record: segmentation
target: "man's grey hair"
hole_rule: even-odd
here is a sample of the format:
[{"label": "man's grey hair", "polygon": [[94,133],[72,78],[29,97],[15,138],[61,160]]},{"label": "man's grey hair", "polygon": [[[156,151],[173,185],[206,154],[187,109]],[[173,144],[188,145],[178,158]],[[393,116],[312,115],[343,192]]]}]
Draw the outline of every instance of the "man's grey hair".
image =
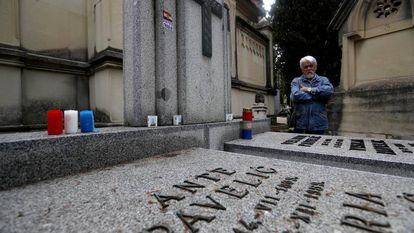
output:
[{"label": "man's grey hair", "polygon": [[303,64],[307,61],[310,62],[316,66],[317,66],[317,62],[315,58],[311,56],[307,55],[309,56],[306,56],[300,59],[300,68],[303,68]]}]

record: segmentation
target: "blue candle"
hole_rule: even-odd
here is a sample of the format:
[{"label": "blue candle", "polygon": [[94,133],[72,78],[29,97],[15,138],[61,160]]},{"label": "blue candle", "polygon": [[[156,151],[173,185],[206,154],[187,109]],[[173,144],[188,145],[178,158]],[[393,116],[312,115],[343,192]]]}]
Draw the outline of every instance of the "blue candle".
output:
[{"label": "blue candle", "polygon": [[244,110],[243,108],[242,117],[243,121],[242,122],[242,139],[252,139],[252,118],[253,120],[252,110],[250,109],[245,108]]},{"label": "blue candle", "polygon": [[84,110],[80,112],[80,118],[81,132],[85,133],[89,132],[93,132],[94,130],[94,120],[93,111],[88,110]]}]

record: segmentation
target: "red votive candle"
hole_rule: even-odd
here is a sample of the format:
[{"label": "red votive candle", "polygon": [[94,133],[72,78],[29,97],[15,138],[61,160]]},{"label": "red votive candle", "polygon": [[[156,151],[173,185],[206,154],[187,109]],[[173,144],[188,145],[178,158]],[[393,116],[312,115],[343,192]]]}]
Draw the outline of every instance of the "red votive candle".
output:
[{"label": "red votive candle", "polygon": [[253,120],[252,110],[250,109],[245,108],[244,110],[243,108],[242,117],[243,121],[242,122],[242,139],[252,139],[252,118]]},{"label": "red votive candle", "polygon": [[47,111],[47,125],[48,135],[58,135],[63,133],[63,115],[61,110],[51,110]]},{"label": "red votive candle", "polygon": [[250,109],[243,109],[242,116],[243,121],[252,121],[253,117],[252,110]]}]

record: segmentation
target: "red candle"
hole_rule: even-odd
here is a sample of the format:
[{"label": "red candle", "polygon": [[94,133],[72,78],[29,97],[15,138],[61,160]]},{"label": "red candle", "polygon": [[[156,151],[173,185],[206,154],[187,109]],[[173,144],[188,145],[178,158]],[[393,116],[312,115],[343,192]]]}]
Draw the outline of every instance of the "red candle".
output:
[{"label": "red candle", "polygon": [[252,110],[247,108],[244,108],[242,113],[242,117],[243,121],[252,121],[253,117]]},{"label": "red candle", "polygon": [[63,115],[61,110],[51,110],[47,111],[47,125],[48,135],[58,135],[63,133]]},{"label": "red candle", "polygon": [[242,139],[252,139],[252,120],[253,116],[252,113],[252,109],[243,108],[242,117],[243,120],[242,125]]}]

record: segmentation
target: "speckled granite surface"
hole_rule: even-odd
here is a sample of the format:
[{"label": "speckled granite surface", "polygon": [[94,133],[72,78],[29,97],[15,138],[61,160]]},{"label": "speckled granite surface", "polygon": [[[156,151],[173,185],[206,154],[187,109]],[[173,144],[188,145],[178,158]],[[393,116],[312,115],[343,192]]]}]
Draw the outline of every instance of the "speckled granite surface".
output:
[{"label": "speckled granite surface", "polygon": [[225,143],[225,150],[233,152],[297,161],[334,166],[401,176],[414,177],[414,141],[365,138],[345,137],[322,135],[318,140],[310,137],[320,137],[317,135],[313,135],[267,132],[261,134],[255,135],[252,140],[236,140]]},{"label": "speckled granite surface", "polygon": [[[19,185],[87,171],[93,169],[124,163],[151,156],[194,147],[199,147],[217,149],[223,148],[223,143],[240,137],[240,120],[229,122],[175,126],[169,126],[154,128],[115,127],[99,129],[99,132],[86,134],[84,133],[54,136],[48,136],[46,132],[14,133],[0,134],[0,190]],[[256,133],[270,131],[270,119],[253,121],[253,126]]]},{"label": "speckled granite surface", "polygon": [[[203,149],[193,149],[144,159],[131,163],[48,181],[0,192],[0,232],[139,232],[157,225],[161,225],[175,232],[191,232],[177,214],[182,214],[184,220],[200,232],[233,232],[236,228],[242,232],[249,232],[246,227],[258,228],[253,232],[365,232],[361,228],[369,229],[373,232],[414,232],[414,179],[302,163]],[[162,198],[168,206],[163,209],[153,194],[184,197],[184,199],[166,201],[166,197]],[[192,193],[174,185],[184,184],[184,180],[202,185]],[[248,193],[241,199],[216,190],[222,189],[233,192],[231,188]],[[200,215],[211,221],[196,220],[194,215]],[[213,208],[199,206],[209,203]],[[206,173],[210,179],[199,176]],[[222,188],[228,184],[227,190]],[[246,222],[245,227],[240,221]],[[258,186],[252,187],[255,182]]]}]

